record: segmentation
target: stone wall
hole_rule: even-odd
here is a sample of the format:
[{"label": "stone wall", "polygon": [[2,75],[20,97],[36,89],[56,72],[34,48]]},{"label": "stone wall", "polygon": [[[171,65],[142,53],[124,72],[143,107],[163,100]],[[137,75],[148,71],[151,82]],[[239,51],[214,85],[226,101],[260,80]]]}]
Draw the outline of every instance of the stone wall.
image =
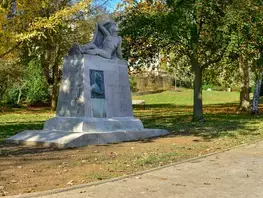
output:
[{"label": "stone wall", "polygon": [[135,84],[136,89],[135,89],[137,93],[143,92],[147,93],[148,92],[155,92],[168,90],[173,84],[174,78],[165,72],[146,72],[142,74],[135,74],[137,75],[132,74],[131,77],[134,78],[136,85]]}]

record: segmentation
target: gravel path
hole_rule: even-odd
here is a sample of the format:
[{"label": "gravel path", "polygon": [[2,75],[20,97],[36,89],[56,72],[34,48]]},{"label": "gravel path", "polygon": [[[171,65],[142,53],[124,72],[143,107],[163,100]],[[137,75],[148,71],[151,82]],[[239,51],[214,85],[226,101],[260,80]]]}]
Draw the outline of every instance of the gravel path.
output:
[{"label": "gravel path", "polygon": [[84,198],[114,198],[118,197],[123,198],[142,198],[146,197],[155,198],[173,198],[178,197],[182,198],[201,197],[250,197],[263,197],[263,142],[237,148],[229,151],[217,154],[164,168],[140,175],[111,182],[103,183],[99,185],[85,187],[66,191],[48,195],[38,196],[44,198],[69,198],[73,197]]}]

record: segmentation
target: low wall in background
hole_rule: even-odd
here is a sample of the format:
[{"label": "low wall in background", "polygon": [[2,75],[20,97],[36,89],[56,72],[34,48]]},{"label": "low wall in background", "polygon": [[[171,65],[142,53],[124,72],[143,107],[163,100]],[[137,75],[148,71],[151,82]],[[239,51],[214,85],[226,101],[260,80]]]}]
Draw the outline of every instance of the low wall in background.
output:
[{"label": "low wall in background", "polygon": [[164,91],[170,89],[173,84],[174,80],[174,78],[168,74],[164,72],[153,72],[148,72],[146,73],[133,75],[129,76],[135,81],[134,85],[133,92],[140,93],[147,93]]}]

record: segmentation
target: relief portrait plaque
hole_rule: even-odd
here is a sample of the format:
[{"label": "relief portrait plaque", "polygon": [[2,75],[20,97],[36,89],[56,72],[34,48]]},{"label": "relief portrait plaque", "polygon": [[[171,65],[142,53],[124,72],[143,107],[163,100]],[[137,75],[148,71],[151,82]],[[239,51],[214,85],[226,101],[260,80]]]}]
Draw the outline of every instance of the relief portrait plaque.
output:
[{"label": "relief portrait plaque", "polygon": [[90,78],[91,94],[91,98],[94,98],[105,99],[105,93],[104,80],[104,76],[103,71],[98,70],[94,70],[90,69]]}]

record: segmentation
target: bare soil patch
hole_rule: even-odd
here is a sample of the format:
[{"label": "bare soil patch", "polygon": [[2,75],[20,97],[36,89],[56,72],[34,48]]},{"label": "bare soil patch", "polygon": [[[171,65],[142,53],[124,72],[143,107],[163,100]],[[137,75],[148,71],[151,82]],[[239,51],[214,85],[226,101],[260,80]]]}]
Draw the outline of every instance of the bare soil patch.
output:
[{"label": "bare soil patch", "polygon": [[88,183],[91,182],[129,174],[151,168],[193,157],[211,152],[218,151],[223,149],[230,145],[234,145],[241,142],[228,142],[229,138],[224,140],[220,139],[208,141],[200,137],[190,136],[171,136],[166,137],[139,141],[140,142],[130,142],[106,145],[94,145],[86,147],[74,149],[64,149],[44,148],[39,146],[35,147],[2,145],[0,157],[0,186],[2,186],[2,192],[0,195],[14,195],[65,187],[76,184]]}]

